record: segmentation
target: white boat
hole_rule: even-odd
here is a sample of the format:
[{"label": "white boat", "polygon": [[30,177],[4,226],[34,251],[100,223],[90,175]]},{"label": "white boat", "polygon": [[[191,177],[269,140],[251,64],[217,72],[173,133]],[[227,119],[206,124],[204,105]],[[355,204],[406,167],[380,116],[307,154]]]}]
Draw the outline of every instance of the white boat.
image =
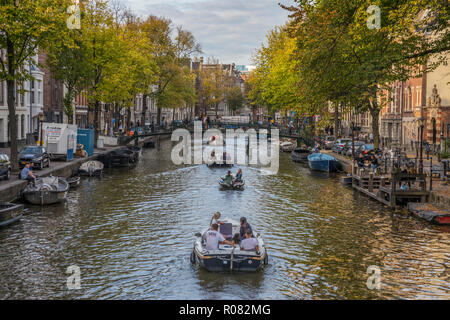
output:
[{"label": "white boat", "polygon": [[79,175],[96,176],[101,175],[104,168],[104,164],[102,162],[94,160],[90,160],[82,164],[79,169]]},{"label": "white boat", "polygon": [[294,143],[293,143],[289,141],[285,141],[281,143],[280,144],[280,150],[283,152],[291,152],[293,151],[295,147]]},{"label": "white boat", "polygon": [[[259,252],[241,250],[238,244],[234,249],[232,245],[220,244],[217,250],[206,250],[205,246],[205,242],[202,236],[209,228],[203,230],[202,234],[198,233],[196,234],[197,238],[194,242],[194,248],[190,258],[192,264],[198,263],[203,267],[209,271],[216,272],[254,272],[263,269],[268,262],[268,257],[264,242],[260,234],[254,231],[252,236],[258,240]],[[240,225],[238,222],[230,220],[223,220],[227,222],[220,225],[219,232],[227,236],[231,240],[232,235],[239,234],[240,230]]]},{"label": "white boat", "polygon": [[42,205],[52,204],[64,201],[66,199],[66,195],[69,188],[69,184],[66,179],[60,177],[56,177],[50,176],[51,177],[46,177],[36,180],[35,186],[31,183],[27,185],[27,186],[22,192],[24,199],[31,204]]}]

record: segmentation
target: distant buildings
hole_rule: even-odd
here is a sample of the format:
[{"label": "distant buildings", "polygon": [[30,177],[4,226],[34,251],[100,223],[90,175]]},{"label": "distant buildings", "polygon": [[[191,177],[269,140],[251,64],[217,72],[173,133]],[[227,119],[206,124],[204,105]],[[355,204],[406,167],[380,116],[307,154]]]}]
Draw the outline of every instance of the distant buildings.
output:
[{"label": "distant buildings", "polygon": [[[34,132],[37,128],[39,124],[39,115],[43,110],[43,88],[44,72],[37,67],[38,56],[36,55],[22,66],[36,79],[15,84],[15,100],[17,123],[18,136],[19,144],[24,144],[27,138],[27,134]],[[8,147],[10,139],[9,124],[9,115],[7,103],[7,88],[6,81],[0,81],[0,147]],[[7,52],[4,50],[0,50],[0,54],[4,57]],[[23,93],[19,91],[24,90]]]}]

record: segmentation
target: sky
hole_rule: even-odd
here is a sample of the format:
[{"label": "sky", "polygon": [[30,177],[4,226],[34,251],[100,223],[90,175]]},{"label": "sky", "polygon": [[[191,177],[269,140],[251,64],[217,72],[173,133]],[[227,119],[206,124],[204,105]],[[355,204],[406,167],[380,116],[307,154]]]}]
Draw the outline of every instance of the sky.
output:
[{"label": "sky", "polygon": [[213,57],[218,59],[220,63],[234,63],[238,65],[245,65],[252,64],[251,56],[261,45],[265,40],[265,35],[276,26],[283,25],[287,20],[288,12],[278,6],[278,2],[289,3],[289,0],[123,0],[123,3],[132,9],[138,16],[145,16],[150,14],[170,18],[175,25],[180,25],[185,29],[191,31],[202,47],[202,57]]}]

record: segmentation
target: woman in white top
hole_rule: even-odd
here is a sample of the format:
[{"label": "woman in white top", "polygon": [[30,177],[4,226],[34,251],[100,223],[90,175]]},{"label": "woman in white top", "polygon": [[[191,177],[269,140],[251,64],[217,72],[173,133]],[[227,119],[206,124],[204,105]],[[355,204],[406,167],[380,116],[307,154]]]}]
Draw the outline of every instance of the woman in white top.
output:
[{"label": "woman in white top", "polygon": [[219,220],[221,216],[221,213],[220,212],[216,212],[216,214],[215,212],[212,218],[211,217],[210,226],[212,226],[213,224],[217,224],[219,225],[225,223],[220,221]]}]

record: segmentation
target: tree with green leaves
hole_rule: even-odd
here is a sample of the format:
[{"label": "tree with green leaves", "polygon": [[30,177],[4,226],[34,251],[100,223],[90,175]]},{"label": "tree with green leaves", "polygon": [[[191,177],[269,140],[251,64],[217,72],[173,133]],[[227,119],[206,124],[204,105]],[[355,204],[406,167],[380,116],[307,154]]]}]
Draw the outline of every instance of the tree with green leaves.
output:
[{"label": "tree with green leaves", "polygon": [[38,50],[47,47],[51,42],[68,40],[60,37],[60,35],[67,27],[66,23],[68,18],[66,11],[71,2],[67,0],[2,0],[0,10],[0,48],[6,50],[6,56],[0,55],[0,80],[6,80],[7,86],[7,100],[9,116],[10,145],[11,155],[11,163],[13,171],[18,170],[17,153],[17,125],[15,105],[15,83],[21,83],[31,79],[31,75],[23,68],[24,64],[37,54]]},{"label": "tree with green leaves", "polygon": [[[157,102],[157,121],[159,126],[161,123],[161,110],[164,108],[176,108],[183,107],[187,104],[191,104],[195,96],[193,75],[191,73],[189,67],[190,59],[193,54],[202,52],[200,46],[195,40],[192,33],[179,27],[177,27],[174,35],[172,23],[169,19],[154,16],[150,16],[143,21],[140,27],[145,36],[151,40],[154,57],[157,68],[154,85],[148,93]],[[144,103],[147,102],[144,95]]]},{"label": "tree with green leaves", "polygon": [[[417,66],[426,66],[423,71],[428,72],[444,61],[441,53],[449,50],[448,26],[449,8],[441,1],[403,0],[399,1],[387,0],[372,1],[366,0],[345,1],[335,0],[319,0],[315,1],[297,0],[295,6],[287,8],[291,13],[290,34],[297,42],[295,57],[300,76],[299,95],[312,106],[320,106],[326,101],[332,101],[335,106],[344,105],[354,108],[358,111],[369,111],[372,118],[372,129],[375,139],[375,147],[379,146],[379,112],[386,100],[380,99],[384,90],[389,90],[389,85],[395,81],[403,81],[415,75]],[[426,64],[432,54],[438,61],[432,64]],[[372,18],[380,20],[378,25],[371,24]],[[376,4],[375,11],[368,10]],[[380,15],[373,17],[374,12]]]},{"label": "tree with green leaves", "polygon": [[231,85],[231,87],[227,88],[226,91],[225,95],[225,99],[229,108],[233,113],[238,110],[242,108],[244,105],[244,97],[242,93],[242,91],[240,87],[236,85]]}]

